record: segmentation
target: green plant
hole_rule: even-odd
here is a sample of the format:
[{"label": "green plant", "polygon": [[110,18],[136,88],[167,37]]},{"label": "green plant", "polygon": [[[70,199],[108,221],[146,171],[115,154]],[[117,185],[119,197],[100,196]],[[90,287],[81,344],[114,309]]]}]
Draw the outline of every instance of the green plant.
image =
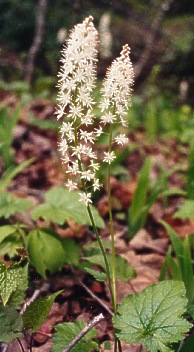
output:
[{"label": "green plant", "polygon": [[181,240],[174,230],[165,222],[161,220],[161,224],[164,226],[168,233],[175,253],[175,258],[173,258],[170,247],[168,251],[160,274],[160,280],[164,280],[168,274],[168,268],[170,268],[172,277],[174,280],[178,280],[183,281],[186,289],[186,294],[188,301],[189,305],[194,303],[194,281],[193,264],[191,256],[191,239],[188,235],[184,240]]},{"label": "green plant", "polygon": [[165,281],[148,287],[138,294],[130,295],[124,298],[118,309],[118,314],[113,318],[113,322],[116,329],[118,337],[128,343],[136,343],[141,340],[142,346],[146,347],[149,352],[157,352],[155,351],[168,352],[173,351],[172,347],[172,343],[182,340],[185,332],[186,332],[193,326],[182,316],[186,312],[187,300],[185,297],[185,289],[183,283],[178,281]]},{"label": "green plant", "polygon": [[0,333],[0,342],[10,343],[13,339],[17,339],[22,351],[25,351],[20,340],[22,338],[23,334],[27,332],[31,334],[39,329],[48,315],[54,300],[62,291],[60,291],[50,296],[33,301],[29,304],[22,314],[18,314],[18,309],[23,302],[25,296],[25,292],[28,286],[28,266],[25,257],[18,262],[14,262],[7,268],[4,262],[0,261],[0,274],[1,278],[0,283],[0,317],[1,323],[4,327]]},{"label": "green plant", "polygon": [[[109,288],[114,317],[113,321],[116,331],[114,346],[114,352],[123,350],[119,339],[123,338],[126,342],[136,342],[140,340],[152,352],[160,351],[166,352],[171,350],[169,344],[182,340],[183,334],[192,326],[182,316],[186,310],[187,301],[185,297],[185,290],[182,282],[164,282],[149,287],[142,293],[125,298],[119,308],[117,308],[116,281],[117,277],[127,280],[135,273],[130,271],[127,263],[115,254],[115,244],[110,181],[111,168],[116,157],[113,147],[113,142],[122,145],[128,140],[124,133],[117,135],[118,131],[115,125],[122,128],[122,132],[126,126],[125,114],[130,102],[130,87],[133,82],[133,73],[129,57],[129,49],[127,45],[123,47],[120,57],[113,62],[102,85],[102,100],[99,105],[103,115],[99,118],[100,126],[94,129],[90,128],[94,118],[92,111],[93,99],[91,95],[94,86],[96,53],[96,43],[97,33],[93,25],[91,16],[81,24],[76,26],[69,37],[68,44],[63,52],[62,65],[59,75],[59,90],[58,99],[59,103],[56,112],[58,120],[64,116],[66,119],[60,130],[61,136],[59,147],[69,178],[66,185],[70,191],[81,188],[79,200],[85,204],[99,248],[94,248],[94,252],[90,253],[84,258],[89,264],[84,268],[98,280],[102,281],[106,280]],[[96,161],[97,157],[92,147],[97,138],[104,133],[107,139],[108,148],[103,154],[102,162],[107,163],[107,175],[108,203],[111,244],[107,246],[105,242],[101,240],[91,209],[92,198],[92,192],[97,190],[101,187],[95,171],[99,170],[99,165]],[[166,192],[166,181],[168,173],[164,173],[155,187],[148,202],[147,195],[149,188],[149,178],[152,161],[148,158],[140,174],[133,202],[130,209],[130,225],[135,233],[138,225],[143,226],[149,210],[161,191]],[[90,266],[94,264],[102,268],[103,272],[95,270]],[[135,331],[140,330],[134,337],[134,320],[136,321]],[[172,318],[167,314],[172,308]],[[117,268],[122,267],[121,273]],[[70,106],[66,111],[66,105]],[[127,275],[123,275],[124,270]]]},{"label": "green plant", "polygon": [[129,234],[129,238],[132,238],[145,224],[147,217],[152,206],[158,197],[163,198],[164,204],[166,206],[168,196],[175,195],[185,195],[185,192],[178,189],[169,189],[168,184],[168,177],[178,169],[176,168],[172,168],[166,171],[161,171],[161,172],[157,180],[151,184],[150,180],[151,166],[151,158],[148,158],[145,162],[142,168],[139,173],[136,187],[132,202],[128,210],[128,220]]}]

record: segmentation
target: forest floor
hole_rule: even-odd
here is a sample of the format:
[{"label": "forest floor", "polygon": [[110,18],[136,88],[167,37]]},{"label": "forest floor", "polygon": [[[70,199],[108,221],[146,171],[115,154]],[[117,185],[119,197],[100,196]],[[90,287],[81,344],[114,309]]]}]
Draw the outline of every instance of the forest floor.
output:
[{"label": "forest floor", "polygon": [[[194,233],[194,221],[174,219],[173,215],[184,198],[180,196],[172,196],[168,198],[168,204],[164,204],[163,200],[159,198],[151,208],[145,226],[129,242],[129,232],[126,220],[128,208],[132,201],[137,181],[138,173],[144,163],[147,156],[151,156],[152,164],[151,180],[157,179],[161,170],[167,170],[175,166],[179,166],[180,170],[173,173],[168,179],[169,187],[174,188],[184,189],[185,182],[182,176],[188,166],[186,162],[188,150],[186,145],[181,145],[174,139],[163,140],[158,138],[151,146],[146,140],[144,129],[137,129],[129,134],[129,142],[134,147],[123,163],[127,173],[122,181],[117,177],[111,177],[111,189],[114,202],[113,207],[116,251],[129,261],[136,271],[136,277],[129,282],[117,281],[117,298],[119,303],[124,296],[139,292],[147,286],[158,282],[160,272],[169,244],[169,238],[166,231],[159,221],[163,219],[183,238],[189,234]],[[90,275],[80,271],[71,272],[73,270],[66,265],[61,272],[50,276],[45,280],[38,275],[32,267],[30,271],[30,280],[26,300],[33,296],[35,290],[38,290],[39,297],[47,295],[62,289],[64,290],[55,301],[41,331],[34,334],[33,352],[50,352],[52,344],[51,339],[54,332],[54,325],[63,321],[71,322],[77,319],[89,322],[97,315],[102,312],[106,318],[103,322],[96,326],[99,340],[104,351],[103,344],[104,340],[113,340],[111,317],[106,307],[111,308],[108,290],[103,283],[95,281]],[[13,145],[15,157],[15,163],[19,164],[28,159],[34,157],[35,161],[18,175],[12,182],[9,190],[15,194],[33,200],[34,204],[40,204],[44,198],[44,192],[54,186],[63,186],[65,182],[65,174],[57,150],[57,144],[58,134],[57,130],[44,129],[30,123],[29,116],[33,115],[41,121],[49,120],[54,112],[54,106],[50,101],[36,99],[21,109],[19,122],[14,130]],[[88,228],[69,221],[65,229],[55,228],[60,236],[73,238],[80,246],[92,240],[94,236]],[[106,181],[103,190],[96,204],[99,212],[105,221],[106,227],[100,231],[101,238],[109,240],[109,229]],[[14,95],[2,91],[0,105],[8,105],[11,113],[19,101]],[[28,213],[15,216],[8,221],[15,222],[21,221],[31,227],[35,226]],[[139,348],[137,345],[123,345],[123,352],[138,352]],[[8,352],[21,352],[17,341],[13,341],[8,348]],[[39,226],[45,226],[44,221],[40,221]]]}]

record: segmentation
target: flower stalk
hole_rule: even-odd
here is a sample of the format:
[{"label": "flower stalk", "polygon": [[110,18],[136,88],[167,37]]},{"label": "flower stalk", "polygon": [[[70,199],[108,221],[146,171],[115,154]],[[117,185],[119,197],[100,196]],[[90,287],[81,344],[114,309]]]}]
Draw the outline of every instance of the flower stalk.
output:
[{"label": "flower stalk", "polygon": [[[110,181],[111,177],[111,164],[116,157],[114,150],[114,144],[123,145],[128,142],[128,138],[122,133],[113,138],[113,124],[117,124],[123,128],[127,126],[126,116],[127,110],[130,105],[131,87],[133,83],[133,71],[129,55],[130,51],[128,45],[124,46],[119,58],[115,59],[108,70],[102,86],[102,100],[100,104],[102,115],[100,119],[99,127],[92,129],[94,120],[93,109],[94,103],[92,95],[97,74],[96,68],[97,54],[98,34],[93,24],[91,15],[81,23],[75,26],[67,41],[67,46],[62,49],[62,65],[58,75],[59,79],[58,84],[59,92],[57,97],[58,103],[56,110],[57,120],[65,116],[65,121],[63,121],[60,131],[61,138],[59,144],[59,150],[62,155],[62,161],[65,166],[68,177],[66,185],[70,192],[75,189],[81,189],[80,196],[80,201],[84,203],[87,209],[90,220],[105,264],[105,268],[114,314],[117,312],[116,287],[115,248],[115,242],[112,210],[111,187]],[[111,245],[111,264],[109,264],[107,255],[94,220],[90,205],[92,202],[91,195],[93,191],[99,190],[101,186],[96,174],[100,166],[96,153],[93,148],[95,142],[107,125],[109,128],[109,142],[108,147],[104,154],[102,161],[107,163],[108,201]],[[121,345],[115,336],[115,343],[114,352],[122,351]]]}]

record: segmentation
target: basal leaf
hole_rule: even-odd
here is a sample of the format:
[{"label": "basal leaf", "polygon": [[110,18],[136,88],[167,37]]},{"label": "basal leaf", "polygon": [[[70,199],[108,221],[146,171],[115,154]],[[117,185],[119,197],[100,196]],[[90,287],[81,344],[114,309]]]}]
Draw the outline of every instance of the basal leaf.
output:
[{"label": "basal leaf", "polygon": [[28,234],[27,241],[27,249],[29,253],[29,257],[31,262],[35,267],[38,272],[44,277],[46,277],[46,271],[50,271],[52,273],[61,270],[61,269],[65,263],[73,264],[77,264],[79,260],[79,251],[78,247],[73,240],[69,239],[60,239],[58,235],[54,232],[50,230],[46,229],[35,229]]},{"label": "basal leaf", "polygon": [[[79,201],[79,193],[75,191],[69,191],[61,187],[55,187],[48,191],[45,195],[46,203],[38,206],[33,210],[32,214],[32,218],[35,220],[42,218],[47,221],[62,225],[68,220],[72,220],[77,223],[85,225],[91,225],[91,223],[87,211],[86,207]],[[95,208],[91,206],[91,210],[93,215],[96,226],[102,228],[104,227],[104,223],[98,212]]]},{"label": "basal leaf", "polygon": [[4,327],[0,329],[0,342],[9,343],[14,339],[16,338],[20,338],[22,337],[22,333],[23,323],[22,318],[16,310],[12,307],[0,305],[0,317],[1,327]]},{"label": "basal leaf", "polygon": [[34,332],[38,330],[44,322],[51,309],[53,303],[57,295],[58,295],[63,291],[58,291],[52,295],[42,298],[39,299],[31,303],[26,309],[23,315],[23,321],[24,327],[26,331]]},{"label": "basal leaf", "polygon": [[[52,340],[53,343],[52,352],[62,352],[67,345],[81,332],[86,325],[84,322],[78,321],[73,322],[75,323],[65,323],[59,324],[55,326],[56,334],[54,334],[54,336]],[[96,329],[92,328],[71,350],[73,352],[90,352],[94,350],[98,350],[98,344],[95,342],[90,340],[96,337]]]},{"label": "basal leaf", "polygon": [[8,218],[12,215],[16,213],[21,213],[25,212],[32,207],[32,203],[29,200],[22,198],[14,196],[10,193],[2,192],[0,192],[0,217]]},{"label": "basal leaf", "polygon": [[189,330],[193,326],[182,317],[182,316],[186,310],[187,300],[185,297],[185,289],[183,283],[179,281],[164,281],[150,286],[138,294],[128,296],[124,298],[118,310],[118,314],[113,319],[114,326],[117,330],[117,336],[122,340],[128,343],[137,343],[140,339],[143,345],[151,352],[159,351],[162,352],[167,352],[171,351],[170,344],[183,339],[183,334]]},{"label": "basal leaf", "polygon": [[[2,301],[4,305],[6,305],[14,291],[23,284],[26,277],[26,273],[22,267],[21,268],[18,264],[12,263],[7,269],[5,263],[1,261],[0,264],[0,296]],[[25,287],[24,290],[25,292]]]}]

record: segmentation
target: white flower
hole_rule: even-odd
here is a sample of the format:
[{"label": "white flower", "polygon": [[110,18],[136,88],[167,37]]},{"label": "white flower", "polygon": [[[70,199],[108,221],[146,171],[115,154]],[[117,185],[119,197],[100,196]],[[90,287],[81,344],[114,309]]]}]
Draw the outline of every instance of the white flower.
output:
[{"label": "white flower", "polygon": [[79,168],[77,162],[72,162],[72,164],[70,165],[68,165],[68,170],[65,172],[72,174],[73,175],[77,175],[79,172]]},{"label": "white flower", "polygon": [[133,79],[134,75],[132,65],[129,56],[130,50],[128,46],[129,45],[125,45],[122,50],[119,58],[113,61],[113,62],[109,69],[108,69],[106,78],[104,80],[102,89],[103,99],[100,105],[102,110],[103,111],[107,109],[114,109],[116,116],[118,113],[122,118],[121,111],[125,114],[125,110],[130,106],[131,102],[130,100],[131,96],[131,88],[133,84]]},{"label": "white flower", "polygon": [[57,105],[57,106],[56,110],[54,114],[58,115],[57,116],[57,120],[61,118],[64,114],[64,106],[62,105]]},{"label": "white flower", "polygon": [[80,128],[80,140],[84,140],[86,143],[89,142],[94,143],[95,138],[93,133],[92,132],[82,131]]},{"label": "white flower", "polygon": [[80,197],[79,201],[83,202],[86,206],[88,206],[90,202],[91,204],[92,202],[91,197],[91,193],[79,193]]},{"label": "white flower", "polygon": [[71,191],[75,189],[77,189],[77,183],[73,182],[72,180],[68,180],[68,183],[67,181],[66,185],[69,191]]},{"label": "white flower", "polygon": [[99,179],[95,179],[93,183],[93,187],[94,191],[99,190],[101,186],[99,183]]},{"label": "white flower", "polygon": [[112,114],[109,110],[106,114],[101,117],[101,121],[105,124],[109,123],[113,123],[116,119],[116,118],[114,114]]},{"label": "white flower", "polygon": [[63,157],[68,149],[68,144],[66,139],[62,139],[60,143],[59,144],[59,148],[60,146],[59,151],[62,153]]},{"label": "white flower", "polygon": [[80,105],[77,105],[71,104],[69,110],[68,116],[72,118],[73,118],[74,122],[77,118],[79,118],[83,115],[82,108]]},{"label": "white flower", "polygon": [[85,179],[89,181],[95,178],[93,177],[95,176],[93,172],[92,174],[90,170],[85,170],[81,172],[81,179]]},{"label": "white flower", "polygon": [[99,137],[103,132],[102,128],[100,125],[98,129],[96,127],[94,130],[95,135],[96,133],[96,137]]},{"label": "white flower", "polygon": [[127,143],[128,143],[128,138],[123,134],[121,134],[117,136],[116,135],[115,139],[114,139],[117,144],[119,144],[123,145]]},{"label": "white flower", "polygon": [[92,160],[91,161],[90,168],[91,168],[96,171],[99,170],[100,166],[100,164],[95,162]]},{"label": "white flower", "polygon": [[110,164],[116,157],[113,151],[111,152],[104,152],[104,157],[103,162],[106,162]]}]

